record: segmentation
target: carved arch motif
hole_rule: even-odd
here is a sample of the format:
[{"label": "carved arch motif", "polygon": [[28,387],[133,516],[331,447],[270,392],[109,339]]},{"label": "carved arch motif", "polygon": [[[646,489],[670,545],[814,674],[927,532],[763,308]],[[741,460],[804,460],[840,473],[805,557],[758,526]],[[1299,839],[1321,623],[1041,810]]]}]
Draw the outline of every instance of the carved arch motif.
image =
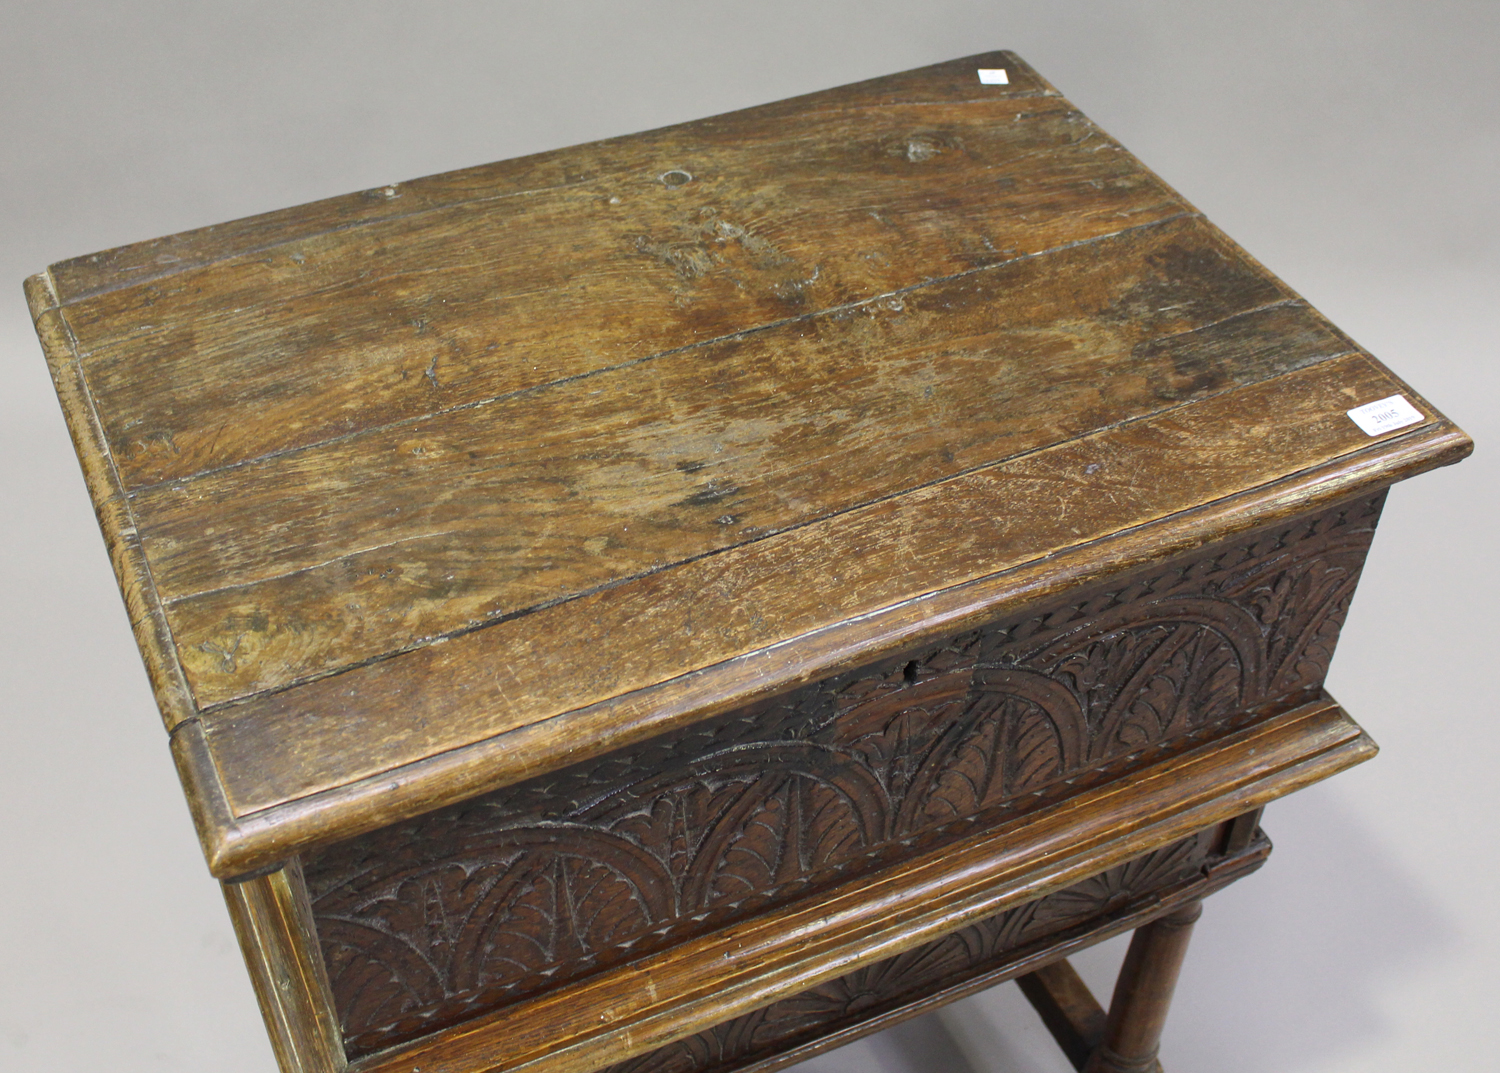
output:
[{"label": "carved arch motif", "polygon": [[695,1073],[740,1068],[817,1040],[1004,965],[1008,956],[1037,940],[1095,922],[1195,878],[1212,858],[1209,840],[1201,834],[1155,851],[1037,901],[980,921],[944,937],[601,1071],[605,1073]]},{"label": "carved arch motif", "polygon": [[959,837],[989,813],[1106,763],[1236,717],[1264,703],[1322,683],[1381,504],[1379,496],[1213,547],[908,654],[831,678],[667,736],[330,848],[303,863],[348,1048],[356,1054],[414,1037],[559,982],[669,944],[884,863],[908,849]]}]

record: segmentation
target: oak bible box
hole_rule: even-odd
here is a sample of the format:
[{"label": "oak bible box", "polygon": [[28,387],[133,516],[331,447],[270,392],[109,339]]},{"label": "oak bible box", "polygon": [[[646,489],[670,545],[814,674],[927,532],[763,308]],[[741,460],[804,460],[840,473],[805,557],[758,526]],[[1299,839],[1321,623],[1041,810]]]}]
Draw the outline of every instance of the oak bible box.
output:
[{"label": "oak bible box", "polygon": [[[63,262],[27,281],[28,296],[206,853],[224,889],[283,1070],[400,1073],[770,1070],[1000,980],[1018,978],[1076,1065],[1094,1070],[1148,1070],[1198,900],[1262,862],[1261,805],[1370,756],[1375,747],[1321,687],[1388,485],[1468,453],[1467,436],[1245,253],[1015,56],[997,52],[655,131],[367,191]],[[1107,1017],[1063,960],[1072,949],[1139,927]]]}]

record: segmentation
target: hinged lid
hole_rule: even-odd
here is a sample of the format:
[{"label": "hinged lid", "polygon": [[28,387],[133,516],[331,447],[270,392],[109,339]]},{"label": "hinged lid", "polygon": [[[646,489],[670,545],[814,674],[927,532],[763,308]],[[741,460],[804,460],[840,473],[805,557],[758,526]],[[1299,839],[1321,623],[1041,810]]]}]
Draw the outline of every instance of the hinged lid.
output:
[{"label": "hinged lid", "polygon": [[[1012,54],[993,53],[670,128],[406,183],[64,262],[27,282],[33,309],[215,874],[225,876],[648,736],[829,671],[992,617],[1020,602],[1462,457],[1468,439],[1235,245]],[[1345,411],[1399,394],[1418,420],[1367,434]]]}]

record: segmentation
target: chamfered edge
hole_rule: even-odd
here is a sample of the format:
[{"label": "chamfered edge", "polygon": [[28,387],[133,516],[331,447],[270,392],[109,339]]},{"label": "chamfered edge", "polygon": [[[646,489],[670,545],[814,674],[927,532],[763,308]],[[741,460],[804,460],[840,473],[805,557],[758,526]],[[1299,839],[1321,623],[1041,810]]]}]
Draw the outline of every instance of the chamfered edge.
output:
[{"label": "chamfered edge", "polygon": [[197,708],[181,668],[170,631],[121,482],[80,367],[75,343],[59,304],[50,270],[28,277],[23,284],[30,311],[126,608],[130,623],[145,664],[152,690],[168,731],[197,717]]},{"label": "chamfered edge", "polygon": [[[242,815],[234,816],[198,721],[183,722],[172,734],[173,747],[211,872],[221,880],[263,873],[296,852],[350,838],[507,785],[561,768],[942,636],[959,632],[1048,598],[1060,591],[1182,554],[1202,545],[1362,495],[1433,468],[1456,463],[1473,451],[1469,436],[1440,416],[1405,435],[1381,441],[1278,480],[993,574],[939,590],[716,664],[287,802]],[[557,728],[564,721],[575,724],[566,745],[559,745]]]},{"label": "chamfered edge", "polygon": [[[359,1073],[404,1073],[408,1070],[504,1069],[556,1073],[617,1063],[791,995],[1053,891],[1337,773],[1374,756],[1377,747],[1325,691],[1308,702],[962,841],[835,887],[812,902],[798,902],[478,1017],[453,1030],[424,1037],[351,1063]],[[725,975],[725,963],[753,968]]]},{"label": "chamfered edge", "polygon": [[[839,623],[763,649],[326,790],[242,816],[234,815],[187,688],[151,576],[47,273],[26,280],[27,297],[153,690],[171,735],[171,746],[209,868],[221,880],[261,875],[300,850],[338,841],[594,756],[948,633],[957,632],[1070,587],[1155,561],[1457,461],[1472,452],[1472,440],[1386,369],[1393,382],[1437,417],[1416,430],[1265,485],[991,575],[908,599],[851,622]],[[552,739],[561,720],[590,724],[589,745],[524,760],[530,745]],[[620,718],[631,710],[649,709],[654,717],[643,721]]]},{"label": "chamfered edge", "polygon": [[[84,379],[51,270],[25,280],[27,298],[157,702],[169,731],[174,755],[210,870],[221,879],[261,874],[302,848],[344,839],[702,718],[1025,606],[1065,587],[1148,563],[1462,459],[1472,450],[1472,440],[1407,387],[1406,391],[1438,419],[1403,435],[1266,485],[1010,569],[895,604],[853,622],[839,623],[745,655],[357,780],[236,818],[204,737],[120,482]],[[530,743],[552,737],[560,720],[583,722],[592,732],[588,747],[528,763],[516,759]],[[993,51],[935,66],[967,64],[998,56],[1021,67],[1050,95],[1058,92],[1014,53]],[[357,193],[249,220],[294,219],[301,210],[360,197]],[[660,717],[619,728],[620,714],[644,707]],[[221,232],[221,225],[168,237],[181,240]],[[164,239],[120,248],[126,250],[158,245]],[[117,283],[125,287],[148,281],[150,276]]]}]

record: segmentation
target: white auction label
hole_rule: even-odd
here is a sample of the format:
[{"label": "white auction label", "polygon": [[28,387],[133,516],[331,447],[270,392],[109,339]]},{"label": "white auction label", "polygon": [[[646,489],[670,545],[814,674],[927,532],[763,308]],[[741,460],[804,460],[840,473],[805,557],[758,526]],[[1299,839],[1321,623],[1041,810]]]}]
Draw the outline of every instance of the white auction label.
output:
[{"label": "white auction label", "polygon": [[1008,85],[1008,78],[1006,69],[978,69],[978,76],[981,83],[987,85]]},{"label": "white auction label", "polygon": [[1348,416],[1369,436],[1374,436],[1420,422],[1424,419],[1423,415],[1401,395],[1395,395],[1345,411]]}]

